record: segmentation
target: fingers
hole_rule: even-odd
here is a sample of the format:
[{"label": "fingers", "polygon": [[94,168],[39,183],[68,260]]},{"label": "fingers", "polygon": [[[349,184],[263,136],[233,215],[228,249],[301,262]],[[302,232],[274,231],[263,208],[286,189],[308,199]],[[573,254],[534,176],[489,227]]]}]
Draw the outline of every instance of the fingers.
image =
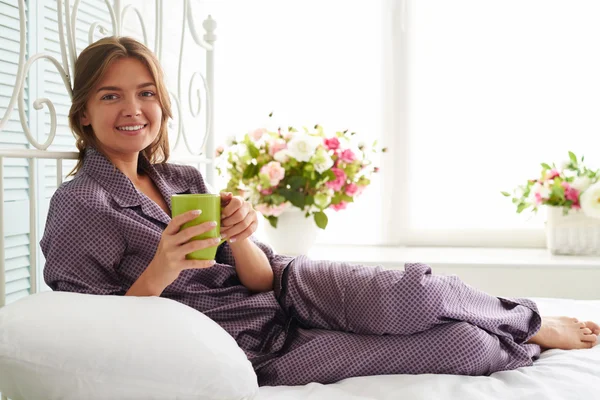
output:
[{"label": "fingers", "polygon": [[219,244],[221,238],[210,238],[208,239],[194,240],[180,246],[179,251],[183,254],[183,258],[184,256],[195,251],[215,246]]},{"label": "fingers", "polygon": [[227,206],[230,202],[233,197],[232,193],[228,192],[222,192],[220,193],[221,199],[221,206],[222,208]]},{"label": "fingers", "polygon": [[178,245],[186,243],[194,237],[210,231],[214,229],[217,225],[216,221],[208,221],[198,225],[189,227],[178,232],[174,237],[174,243]]},{"label": "fingers", "polygon": [[258,225],[258,221],[256,220],[255,220],[244,230],[240,233],[236,235],[235,235],[229,240],[232,242],[240,241],[246,239],[252,235],[256,230]]},{"label": "fingers", "polygon": [[175,217],[171,220],[163,232],[169,235],[173,235],[177,233],[180,229],[182,225],[188,222],[193,220],[201,214],[201,210],[193,210],[186,212]]},{"label": "fingers", "polygon": [[233,196],[235,197],[232,197],[228,204],[221,210],[221,219],[223,220],[229,217],[233,214],[239,209],[246,204],[245,203],[245,202],[241,197],[237,196]]},{"label": "fingers", "polygon": [[243,206],[226,218],[222,218],[221,223],[221,229],[226,230],[242,222],[247,217],[249,210],[244,206]]},{"label": "fingers", "polygon": [[256,231],[258,224],[257,216],[255,211],[251,210],[243,220],[230,227],[221,230],[221,237],[227,238],[233,242],[237,240],[242,240],[250,236]]}]

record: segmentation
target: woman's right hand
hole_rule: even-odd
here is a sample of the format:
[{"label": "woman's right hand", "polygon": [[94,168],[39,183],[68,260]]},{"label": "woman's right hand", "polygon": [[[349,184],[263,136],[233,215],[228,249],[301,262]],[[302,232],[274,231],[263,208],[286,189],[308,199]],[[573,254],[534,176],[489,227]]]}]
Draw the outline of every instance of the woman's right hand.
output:
[{"label": "woman's right hand", "polygon": [[216,221],[210,221],[194,226],[189,227],[185,229],[181,229],[182,225],[196,218],[199,214],[198,210],[194,210],[179,215],[173,218],[164,230],[156,252],[153,259],[148,267],[155,279],[159,280],[162,286],[166,287],[176,280],[182,270],[190,269],[209,268],[215,264],[215,260],[190,260],[186,259],[186,255],[194,251],[218,245],[220,242],[220,238],[213,238],[198,240],[189,240],[194,237],[214,229],[216,225]]}]

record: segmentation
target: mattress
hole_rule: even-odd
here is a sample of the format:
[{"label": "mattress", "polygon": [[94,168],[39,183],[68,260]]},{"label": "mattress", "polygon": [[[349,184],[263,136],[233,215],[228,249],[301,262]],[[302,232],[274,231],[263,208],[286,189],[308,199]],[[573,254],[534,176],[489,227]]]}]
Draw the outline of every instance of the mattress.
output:
[{"label": "mattress", "polygon": [[[304,386],[292,387],[261,387],[256,400],[337,399],[356,400],[360,399],[387,400],[408,399],[412,400],[449,399],[471,400],[526,399],[562,400],[569,399],[600,399],[600,344],[591,349],[566,351],[560,350],[549,350],[542,353],[532,366],[509,371],[498,372],[486,377],[454,376],[450,375],[393,375],[350,378],[333,384],[325,385],[313,383]],[[600,322],[600,300],[580,300],[533,298],[538,304],[541,314],[550,316],[563,315]]]}]

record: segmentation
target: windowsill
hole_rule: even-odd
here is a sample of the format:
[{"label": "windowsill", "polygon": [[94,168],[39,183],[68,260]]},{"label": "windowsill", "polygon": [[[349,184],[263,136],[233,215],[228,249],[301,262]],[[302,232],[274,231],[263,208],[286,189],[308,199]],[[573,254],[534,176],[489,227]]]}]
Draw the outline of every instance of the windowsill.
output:
[{"label": "windowsill", "polygon": [[600,256],[571,256],[553,255],[545,248],[475,248],[461,247],[419,247],[324,245],[316,245],[308,254],[309,258],[341,261],[358,264],[375,265],[380,265],[386,268],[402,268],[406,262],[419,262],[428,264],[433,267],[450,268],[456,267],[467,268],[500,268],[505,267],[511,269],[531,268],[586,269],[600,269]]}]

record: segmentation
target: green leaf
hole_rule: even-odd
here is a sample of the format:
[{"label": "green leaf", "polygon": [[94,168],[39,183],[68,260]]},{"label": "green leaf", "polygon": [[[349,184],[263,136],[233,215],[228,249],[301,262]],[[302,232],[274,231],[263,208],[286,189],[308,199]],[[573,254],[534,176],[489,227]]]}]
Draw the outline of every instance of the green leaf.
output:
[{"label": "green leaf", "polygon": [[575,164],[577,164],[577,158],[573,152],[569,151],[568,154],[569,152],[569,157],[571,161]]},{"label": "green leaf", "polygon": [[325,229],[328,223],[328,218],[326,214],[321,211],[314,214],[314,220],[317,226],[322,229]]},{"label": "green leaf", "polygon": [[305,186],[306,181],[304,177],[298,176],[293,176],[289,179],[288,183],[290,186],[292,190],[296,190],[300,188]]},{"label": "green leaf", "polygon": [[507,197],[511,196],[510,193],[503,191],[500,193]]},{"label": "green leaf", "polygon": [[297,191],[293,191],[288,189],[284,189],[280,190],[280,192],[281,196],[282,195],[295,206],[301,209],[305,208],[305,195],[302,193]]},{"label": "green leaf", "polygon": [[541,166],[545,169],[549,169],[547,170],[553,169],[546,163],[541,163]]},{"label": "green leaf", "polygon": [[283,196],[278,194],[274,194],[271,196],[272,202],[273,200],[274,205],[279,205],[285,202],[286,200],[287,199]]},{"label": "green leaf", "polygon": [[526,203],[522,203],[518,205],[517,209],[517,213],[521,213],[524,210],[530,206],[530,205]]},{"label": "green leaf", "polygon": [[243,175],[243,179],[249,179],[257,175],[259,171],[259,167],[258,166],[253,164],[249,164],[244,171]]},{"label": "green leaf", "polygon": [[248,148],[248,152],[252,158],[256,158],[259,156],[260,152],[258,148],[251,143],[250,142],[247,146]]},{"label": "green leaf", "polygon": [[267,218],[270,224],[273,228],[277,228],[278,218],[279,217],[273,216],[269,216],[265,218]]}]

